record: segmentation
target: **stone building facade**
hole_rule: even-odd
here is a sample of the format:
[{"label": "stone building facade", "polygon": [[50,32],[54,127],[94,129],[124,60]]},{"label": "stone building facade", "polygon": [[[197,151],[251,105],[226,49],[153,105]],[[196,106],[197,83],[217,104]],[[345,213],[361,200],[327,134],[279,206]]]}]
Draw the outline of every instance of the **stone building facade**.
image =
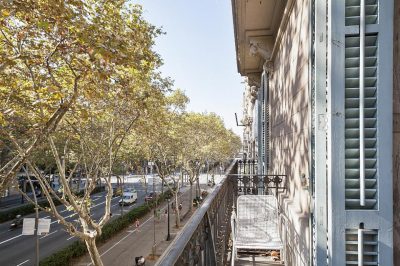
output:
[{"label": "stone building facade", "polygon": [[[399,0],[323,0],[249,1],[232,0],[232,4],[238,72],[247,78],[247,86],[257,93],[252,120],[246,124],[253,137],[247,146],[252,143],[253,151],[250,157],[257,160],[259,174],[287,174],[287,190],[278,197],[282,215],[281,234],[285,236],[285,259],[288,265],[343,265],[347,264],[390,265],[400,261],[393,249],[397,250],[400,242],[398,194],[400,190],[398,178],[399,136],[398,110],[400,105],[398,64],[399,52],[398,33],[399,29]],[[397,16],[393,16],[393,4]],[[393,224],[393,214],[396,220]]]}]

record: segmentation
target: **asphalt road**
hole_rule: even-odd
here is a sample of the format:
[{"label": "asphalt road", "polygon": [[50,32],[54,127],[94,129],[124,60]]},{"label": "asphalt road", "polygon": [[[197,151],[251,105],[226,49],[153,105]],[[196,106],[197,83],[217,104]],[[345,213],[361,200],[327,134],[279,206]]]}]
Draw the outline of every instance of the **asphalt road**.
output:
[{"label": "asphalt road", "polygon": [[[35,258],[36,236],[26,236],[21,234],[22,228],[11,230],[9,228],[11,221],[0,224],[0,266],[17,265],[34,265]],[[55,219],[51,219],[50,233],[40,237],[40,258],[44,258],[50,255],[56,251],[72,243],[76,238],[69,235],[64,229],[62,225],[58,224]],[[92,195],[92,204],[91,211],[93,219],[98,219],[104,214],[105,198],[106,192],[103,192]],[[138,191],[138,199],[136,203],[129,206],[124,206],[123,209],[126,212],[144,202],[145,190],[141,183],[137,183],[129,184],[125,183],[126,186],[132,186]],[[111,211],[114,217],[118,216],[121,212],[121,208],[118,203],[120,197],[116,197],[112,199],[111,206]],[[64,206],[59,206],[58,209],[63,216],[66,217],[67,221],[74,221],[77,217],[73,215],[71,211],[67,211]],[[40,211],[40,218],[50,218],[49,214]],[[156,191],[160,191],[162,185],[158,184],[156,187]],[[152,187],[150,184],[147,191],[152,192]],[[25,217],[34,217],[34,213]]]}]

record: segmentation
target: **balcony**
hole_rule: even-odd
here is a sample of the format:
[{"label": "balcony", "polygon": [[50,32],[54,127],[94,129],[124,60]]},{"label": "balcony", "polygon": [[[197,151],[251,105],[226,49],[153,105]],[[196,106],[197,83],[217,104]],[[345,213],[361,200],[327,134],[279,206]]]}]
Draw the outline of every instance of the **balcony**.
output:
[{"label": "balcony", "polygon": [[[282,175],[257,175],[257,161],[245,160],[234,160],[228,169],[226,177],[206,199],[159,259],[156,265],[254,265],[284,265],[285,242],[281,237],[282,251],[274,248],[264,249],[258,245],[248,248],[235,248],[236,238],[235,234],[240,228],[240,217],[236,215],[236,210],[240,212],[241,205],[237,206],[238,198],[242,196],[253,197],[259,201],[268,196],[276,201],[276,196],[285,190],[286,176]],[[285,223],[276,205],[277,214],[274,222],[277,226],[278,233],[282,231]],[[267,209],[257,205],[260,210]],[[268,245],[268,239],[264,242]],[[259,221],[260,225],[264,221]]]}]

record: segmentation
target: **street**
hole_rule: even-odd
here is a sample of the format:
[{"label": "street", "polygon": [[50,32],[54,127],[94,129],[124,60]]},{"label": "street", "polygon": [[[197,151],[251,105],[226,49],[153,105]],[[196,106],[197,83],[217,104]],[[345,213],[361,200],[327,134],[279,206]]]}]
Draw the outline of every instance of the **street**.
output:
[{"label": "street", "polygon": [[[35,236],[26,236],[21,234],[22,228],[11,230],[9,229],[10,221],[0,224],[0,265],[34,265],[35,255]],[[56,219],[52,219],[50,231],[49,235],[40,236],[40,258],[46,257],[58,250],[68,245],[77,239],[71,236],[65,231],[63,226],[57,223]],[[104,212],[105,198],[106,192],[103,192],[92,195],[92,204],[91,211],[93,219],[99,219]],[[144,202],[145,192],[145,187],[140,181],[133,183],[125,183],[125,186],[133,186],[137,191],[138,195],[138,199],[136,203],[129,206],[124,206],[122,211],[126,212],[136,207]],[[114,218],[121,214],[121,208],[118,203],[121,197],[113,197],[111,204],[111,211]],[[60,213],[68,221],[73,221],[77,218],[72,212],[67,210],[64,206],[60,205],[58,209]],[[50,218],[49,214],[40,211],[40,218]],[[155,189],[161,191],[161,184],[157,182]],[[34,213],[23,217],[26,218],[35,218]],[[153,188],[150,183],[147,190],[151,192]]]}]

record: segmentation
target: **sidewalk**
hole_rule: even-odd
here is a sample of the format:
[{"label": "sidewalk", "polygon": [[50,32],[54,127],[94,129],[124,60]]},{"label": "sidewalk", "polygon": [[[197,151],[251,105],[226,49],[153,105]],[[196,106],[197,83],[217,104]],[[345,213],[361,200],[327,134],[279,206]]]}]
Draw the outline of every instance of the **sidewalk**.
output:
[{"label": "sidewalk", "polygon": [[[133,222],[132,225],[106,243],[99,247],[99,253],[101,254],[104,265],[108,266],[115,265],[119,265],[123,266],[130,265],[135,265],[134,257],[143,256],[146,258],[146,266],[154,265],[155,261],[151,259],[152,249],[155,235],[156,249],[156,256],[159,257],[169,245],[173,239],[184,225],[190,219],[191,215],[186,215],[185,219],[181,222],[181,226],[179,229],[175,228],[175,215],[170,206],[170,232],[171,240],[166,242],[167,232],[167,217],[163,214],[167,206],[166,202],[160,206],[161,210],[161,218],[154,221],[153,213],[148,214],[140,220],[139,230],[135,229]],[[180,196],[179,202],[182,202],[181,219],[189,211],[189,194],[190,188],[186,187],[187,189]],[[89,254],[75,261],[74,265],[91,265]],[[209,190],[210,188],[205,185],[201,185],[202,190],[203,189]],[[195,195],[195,191],[193,188],[193,192]]]}]

